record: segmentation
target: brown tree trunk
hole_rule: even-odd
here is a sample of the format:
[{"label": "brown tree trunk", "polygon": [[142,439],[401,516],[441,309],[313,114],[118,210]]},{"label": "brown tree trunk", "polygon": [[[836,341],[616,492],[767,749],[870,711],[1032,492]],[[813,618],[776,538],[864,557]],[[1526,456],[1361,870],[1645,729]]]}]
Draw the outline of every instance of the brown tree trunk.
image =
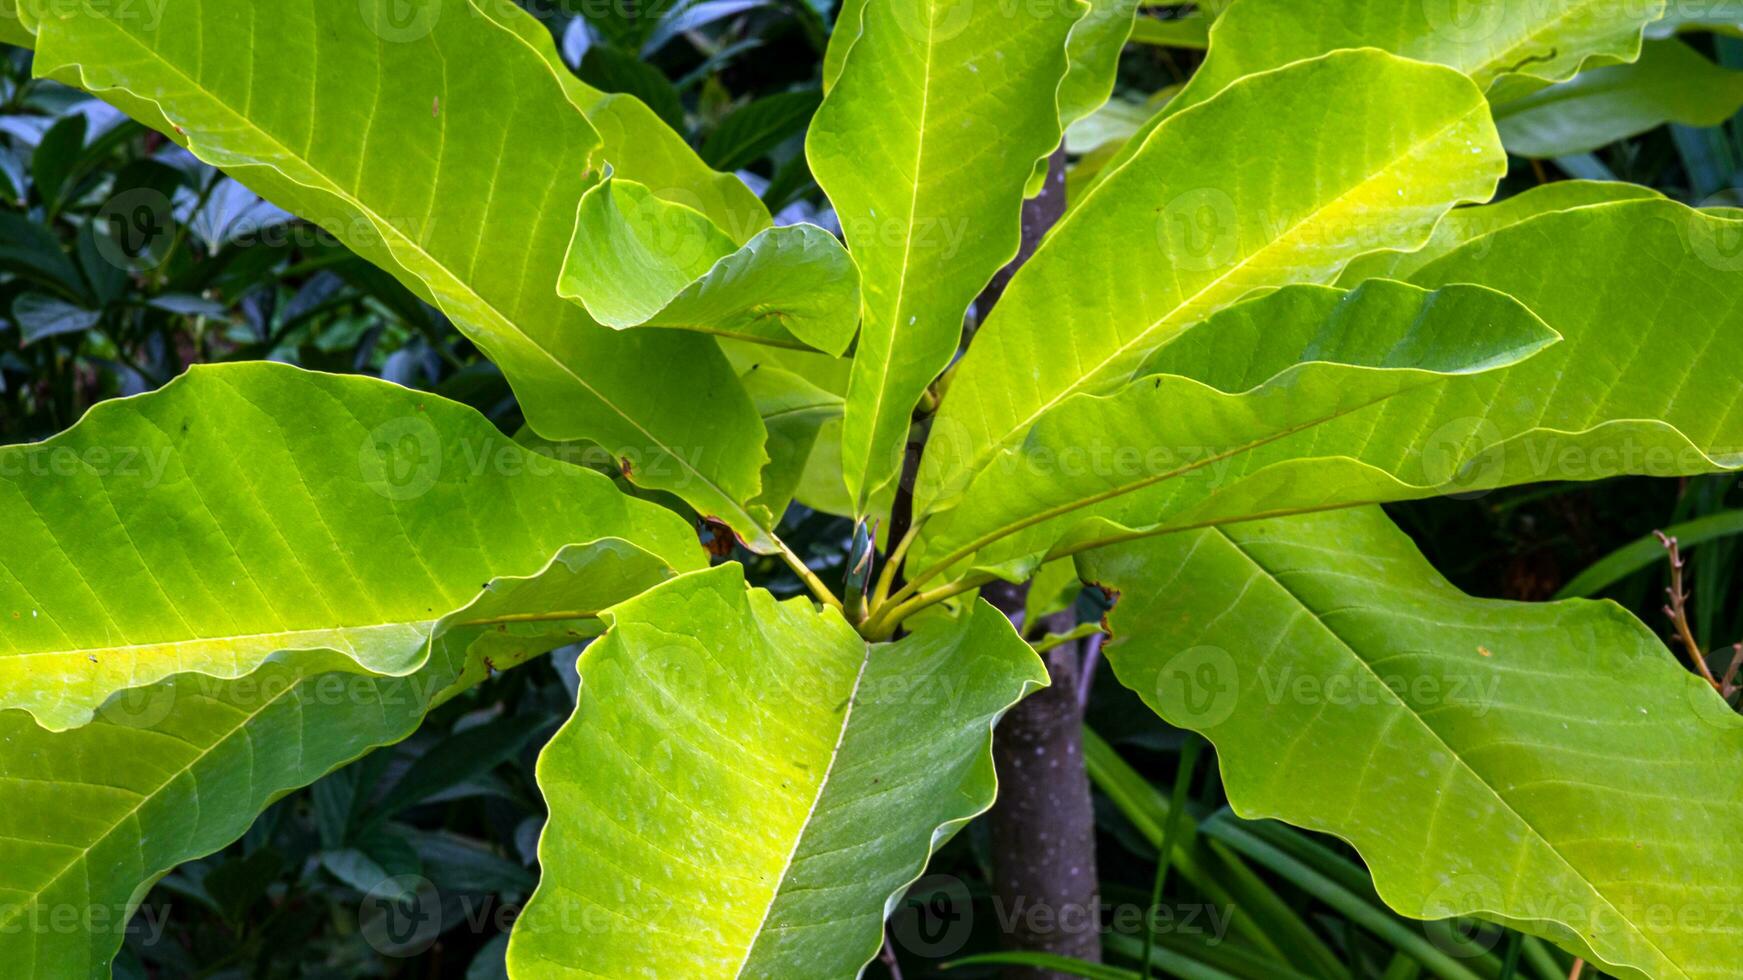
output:
[{"label": "brown tree trunk", "polygon": [[[1063,955],[1094,962],[1101,960],[1094,819],[1080,733],[1084,716],[1077,694],[1081,662],[1078,643],[1056,647],[1044,656],[1053,684],[1017,705],[996,729],[994,753],[999,783],[998,801],[989,815],[994,856],[994,911],[1006,948]],[[1058,221],[1064,210],[1064,156],[1061,150],[1052,156],[1046,186],[1040,196],[1024,204],[1022,246],[1016,259],[993,279],[978,303],[982,321],[1016,270],[1035,250],[1045,232]],[[1021,616],[1026,588],[999,584],[984,591],[989,601],[1015,619]],[[1065,973],[1012,967],[1004,972],[1005,980],[1065,980]],[[1073,624],[1055,621],[1049,627],[1062,632]]]}]

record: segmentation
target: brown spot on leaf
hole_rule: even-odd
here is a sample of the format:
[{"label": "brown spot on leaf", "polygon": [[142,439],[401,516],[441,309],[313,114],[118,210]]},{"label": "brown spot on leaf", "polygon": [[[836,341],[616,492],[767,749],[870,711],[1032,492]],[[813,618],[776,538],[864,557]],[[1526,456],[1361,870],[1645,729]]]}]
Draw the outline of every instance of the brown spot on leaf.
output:
[{"label": "brown spot on leaf", "polygon": [[739,539],[726,523],[713,516],[702,517],[703,529],[702,543],[712,557],[723,560],[730,557]]}]

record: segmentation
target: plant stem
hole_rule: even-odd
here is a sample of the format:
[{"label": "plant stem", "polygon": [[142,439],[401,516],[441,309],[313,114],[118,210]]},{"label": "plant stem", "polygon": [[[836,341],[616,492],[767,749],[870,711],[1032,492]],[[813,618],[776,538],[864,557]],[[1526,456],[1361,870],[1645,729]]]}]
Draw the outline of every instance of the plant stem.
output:
[{"label": "plant stem", "polygon": [[919,526],[917,524],[910,527],[897,543],[893,546],[879,575],[871,602],[873,609],[877,608],[885,603],[894,584],[898,570],[917,534]]},{"label": "plant stem", "polygon": [[781,539],[775,537],[782,558],[819,601],[845,615],[845,610],[842,602],[815,573],[810,570],[795,552]]},{"label": "plant stem", "polygon": [[[1079,653],[1075,641],[1053,646],[1042,655],[1053,684],[1016,705],[1000,722],[994,737],[994,759],[1000,792],[989,818],[994,857],[994,895],[1010,912],[1039,908],[1052,912],[1050,928],[1025,928],[1035,917],[1017,915],[1017,928],[1002,937],[1008,949],[1070,957],[1094,963],[1101,962],[1101,934],[1097,919],[1098,883],[1094,816],[1083,752],[1083,709],[1078,699]],[[1053,153],[1042,193],[1022,206],[1022,239],[1016,260],[996,275],[979,302],[981,321],[1017,268],[1038,246],[1045,233],[1064,212],[1064,152]],[[986,577],[944,586],[884,611],[893,629],[909,611],[989,582],[986,598],[1009,616],[1022,615],[1024,590]],[[1063,980],[1067,973],[1013,966],[1004,972],[1004,980]],[[1066,613],[1054,632],[1068,632],[1073,624]]]},{"label": "plant stem", "polygon": [[887,601],[874,609],[872,614],[862,628],[862,634],[873,640],[888,639],[907,617],[929,606],[980,587],[996,580],[993,576],[987,575],[967,578],[950,583],[933,590],[914,595],[899,603],[892,600]]},{"label": "plant stem", "polygon": [[1677,539],[1655,531],[1669,555],[1671,583],[1666,590],[1670,601],[1664,610],[1676,627],[1680,641],[1692,663],[1704,679],[1717,690],[1723,690],[1723,685],[1714,677],[1706,660],[1706,656],[1693,634],[1687,614],[1686,602],[1688,597],[1683,587],[1683,570],[1685,562],[1681,555]]}]

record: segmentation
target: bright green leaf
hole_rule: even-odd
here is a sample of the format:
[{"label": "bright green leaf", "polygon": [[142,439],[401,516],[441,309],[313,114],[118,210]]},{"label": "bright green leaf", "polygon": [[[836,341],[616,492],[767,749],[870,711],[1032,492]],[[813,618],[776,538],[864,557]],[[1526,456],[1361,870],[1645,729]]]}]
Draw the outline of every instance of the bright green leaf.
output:
[{"label": "bright green leaf", "polygon": [[[270,659],[292,659],[305,668],[403,676],[419,669],[441,634],[505,604],[495,580],[539,574],[553,563],[572,564],[565,547],[612,536],[632,540],[681,570],[702,562],[693,532],[677,516],[626,497],[598,474],[526,453],[466,407],[382,382],[320,374],[261,361],[195,369],[156,394],[99,404],[79,425],[49,441],[0,449],[0,523],[8,528],[8,552],[0,561],[0,709],[22,708],[53,731],[81,725],[114,693],[189,672],[227,680],[249,675]],[[515,587],[522,604],[534,596]]]},{"label": "bright green leaf", "polygon": [[[1343,493],[1370,492],[1370,484],[1412,484],[1425,463],[1418,444],[1423,432],[1458,424],[1471,409],[1448,393],[1489,373],[1524,363],[1557,340],[1555,334],[1526,308],[1502,293],[1476,286],[1453,286],[1434,292],[1387,280],[1372,280],[1351,293],[1325,286],[1295,285],[1223,311],[1166,345],[1131,384],[1108,396],[1077,395],[1041,417],[1022,444],[1003,451],[972,482],[959,507],[929,522],[912,552],[917,581],[973,555],[973,567],[1021,581],[1049,551],[1062,555],[1110,535],[1319,506]],[[1312,464],[1329,471],[1304,478],[1298,469]]]},{"label": "bright green leaf", "polygon": [[1062,129],[1090,114],[1107,101],[1114,88],[1120,53],[1132,33],[1140,0],[1089,0],[1089,9],[1071,29],[1067,43],[1068,69],[1059,85],[1058,98]]},{"label": "bright green leaf", "polygon": [[1360,850],[1386,903],[1404,914],[1428,920],[1475,913],[1556,941],[1620,978],[1724,977],[1735,965],[1736,910],[1743,902],[1743,842],[1721,830],[1743,816],[1733,773],[1743,764],[1743,722],[1634,618],[1615,605],[1578,600],[1534,605],[1469,598],[1440,577],[1379,510],[1361,509],[1154,538],[1082,556],[1085,576],[1121,593],[1106,653],[1119,678],[1171,723],[1202,732],[1216,744],[1230,803],[1243,818],[1273,817],[1343,838]]},{"label": "bright green leaf", "polygon": [[852,976],[878,952],[886,911],[924,868],[933,849],[992,802],[991,728],[1008,707],[1046,680],[1045,669],[1000,613],[983,604],[957,622],[937,622],[892,646],[869,646],[836,614],[746,588],[740,565],[726,565],[673,581],[609,612],[610,632],[583,654],[577,712],[542,754],[537,771],[553,815],[539,846],[545,879],[517,923],[508,954],[512,972],[525,980],[577,974],[682,976],[688,978]]},{"label": "bright green leaf", "polygon": [[1553,81],[1566,80],[1591,61],[1627,62],[1638,56],[1643,28],[1663,15],[1666,0],[1422,0],[1334,0],[1310,6],[1287,0],[1242,0],[1217,19],[1210,33],[1210,54],[1182,97],[1181,108],[1203,100],[1239,78],[1342,48],[1373,47],[1416,60],[1448,65],[1469,75],[1486,89],[1499,77],[1515,73]]},{"label": "bright green leaf", "polygon": [[[1341,49],[1372,47],[1415,60],[1445,65],[1470,75],[1483,90],[1510,74],[1559,82],[1574,75],[1582,66],[1633,61],[1639,54],[1643,29],[1665,12],[1666,0],[1335,0],[1307,5],[1294,0],[1244,0],[1231,6],[1211,27],[1208,56],[1178,97],[1157,113],[1140,136],[1145,136],[1167,117],[1211,98],[1238,79]],[[1111,173],[1130,160],[1130,149],[1117,155],[1105,170]]]},{"label": "bright green leaf", "polygon": [[[1263,388],[1247,404],[1192,387],[1189,378],[1223,392],[1239,391],[1306,349],[1245,314],[1288,302],[1288,289],[1231,311],[1164,350],[1141,371],[1163,376],[1137,381],[1114,398],[1080,398],[1044,418],[1023,444],[1009,448],[974,480],[964,506],[928,525],[912,560],[937,571],[976,550],[975,566],[1000,575],[1022,574],[1038,561],[1135,534],[1250,518],[1555,480],[1593,480],[1621,474],[1678,476],[1743,468],[1743,411],[1729,409],[1729,393],[1743,384],[1743,315],[1726,299],[1743,286],[1743,239],[1733,222],[1662,200],[1642,199],[1546,213],[1470,242],[1415,273],[1415,283],[1431,289],[1475,282],[1513,297],[1565,338],[1517,365],[1393,394],[1364,407],[1354,375],[1342,385],[1348,415],[1280,378],[1295,402],[1237,424],[1236,403],[1263,413]],[[1166,411],[1144,409],[1147,393],[1182,387]],[[1246,441],[1235,436],[1255,424],[1269,433]],[[1204,418],[1181,412],[1182,403],[1205,407]],[[1187,417],[1197,418],[1194,431],[1173,431]]]},{"label": "bright green leaf", "polygon": [[892,0],[865,6],[863,27],[815,118],[806,143],[812,171],[835,207],[861,275],[865,312],[843,424],[843,475],[861,516],[899,475],[913,409],[959,347],[965,313],[991,275],[1016,255],[1020,234],[1020,201],[1035,163],[1055,150],[1062,135],[1054,96],[1066,69],[1065,42],[1082,9],[1075,1],[1018,8],[945,0]]},{"label": "bright green leaf", "polygon": [[858,275],[852,260],[833,235],[812,224],[764,229],[741,248],[699,211],[662,199],[637,182],[607,177],[582,197],[575,232],[558,287],[560,294],[583,304],[593,319],[612,328],[657,327],[695,331],[759,343],[799,348],[813,347],[837,357],[851,344],[859,313]]},{"label": "bright green leaf", "polygon": [[[115,695],[85,727],[50,734],[20,710],[0,710],[0,833],[7,841],[7,861],[0,863],[0,959],[23,976],[106,979],[126,921],[155,880],[174,866],[217,850],[240,836],[271,802],[378,747],[411,735],[429,710],[489,675],[598,629],[598,620],[550,619],[550,611],[609,605],[654,585],[671,574],[663,561],[620,539],[571,549],[532,579],[495,579],[469,609],[432,634],[423,666],[407,676],[387,677],[357,671],[323,672],[324,658],[299,654],[278,657],[235,680],[188,672]],[[79,910],[81,928],[65,928],[68,909]]]},{"label": "bright green leaf", "polygon": [[1496,203],[1455,209],[1442,219],[1425,245],[1411,252],[1385,251],[1362,256],[1349,264],[1340,278],[1340,285],[1351,286],[1368,278],[1407,278],[1429,263],[1476,239],[1545,213],[1625,200],[1663,199],[1659,193],[1640,185],[1616,181],[1568,180],[1541,185]]},{"label": "bright green leaf", "polygon": [[920,515],[952,506],[973,475],[1051,408],[1078,393],[1104,393],[1123,384],[1148,355],[1191,324],[1259,287],[1332,280],[1349,259],[1380,248],[1416,248],[1455,202],[1489,197],[1505,165],[1482,95],[1468,79],[1448,69],[1409,62],[1378,52],[1344,52],[1241,81],[1218,98],[1154,131],[1126,168],[1106,181],[1057,226],[1011,284],[955,372],[920,470],[915,502]]}]

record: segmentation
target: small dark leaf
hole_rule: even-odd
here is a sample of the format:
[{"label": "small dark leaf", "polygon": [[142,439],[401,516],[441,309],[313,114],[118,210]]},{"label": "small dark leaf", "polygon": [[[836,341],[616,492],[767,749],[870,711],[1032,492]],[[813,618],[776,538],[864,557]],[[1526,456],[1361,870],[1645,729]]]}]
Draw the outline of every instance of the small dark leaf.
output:
[{"label": "small dark leaf", "polygon": [[257,850],[245,857],[224,861],[204,877],[203,886],[209,897],[215,902],[226,919],[232,923],[241,922],[249,908],[265,895],[268,888],[285,868],[284,857],[277,851],[269,847]]},{"label": "small dark leaf", "polygon": [[705,162],[717,170],[733,171],[757,161],[790,137],[803,131],[821,101],[821,93],[815,90],[780,93],[750,102],[728,116],[702,145],[701,154]]},{"label": "small dark leaf", "polygon": [[536,735],[550,727],[557,720],[541,713],[509,715],[450,735],[424,753],[384,795],[373,809],[372,819],[379,820],[412,806],[447,788],[484,774],[512,757]]},{"label": "small dark leaf", "polygon": [[537,883],[537,875],[533,871],[497,854],[482,844],[452,833],[413,833],[411,841],[422,861],[425,875],[444,891],[483,893],[511,892],[528,895]]},{"label": "small dark leaf", "polygon": [[18,214],[0,213],[0,271],[9,272],[67,295],[83,297],[88,295],[79,271],[68,257],[54,234],[46,228]]},{"label": "small dark leaf", "polygon": [[50,336],[82,332],[95,326],[100,320],[100,312],[71,304],[58,298],[38,293],[24,293],[13,302],[13,316],[21,331],[23,344],[29,344]]},{"label": "small dark leaf", "polygon": [[84,146],[87,122],[84,116],[75,113],[64,116],[44,134],[32,157],[32,175],[42,201],[54,210],[67,179]]},{"label": "small dark leaf", "polygon": [[167,293],[150,299],[146,302],[151,307],[184,316],[202,316],[210,318],[223,319],[228,317],[228,310],[224,305],[202,297],[188,294]]}]

